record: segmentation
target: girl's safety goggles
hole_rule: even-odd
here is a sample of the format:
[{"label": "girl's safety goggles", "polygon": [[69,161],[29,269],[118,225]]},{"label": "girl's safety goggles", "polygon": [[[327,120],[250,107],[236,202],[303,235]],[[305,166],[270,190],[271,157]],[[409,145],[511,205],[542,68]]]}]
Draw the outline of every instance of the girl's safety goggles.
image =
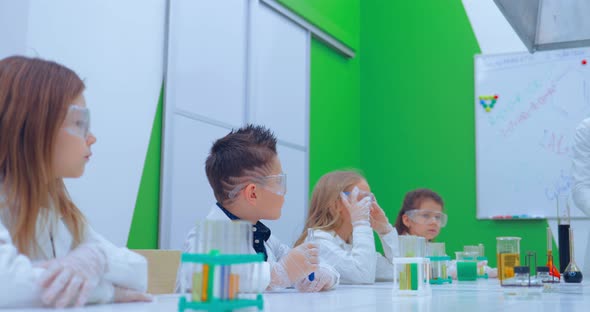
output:
[{"label": "girl's safety goggles", "polygon": [[406,212],[405,214],[413,221],[420,224],[427,225],[433,222],[437,223],[442,227],[446,226],[448,220],[448,216],[442,212],[426,210],[420,210],[416,209],[412,210]]}]

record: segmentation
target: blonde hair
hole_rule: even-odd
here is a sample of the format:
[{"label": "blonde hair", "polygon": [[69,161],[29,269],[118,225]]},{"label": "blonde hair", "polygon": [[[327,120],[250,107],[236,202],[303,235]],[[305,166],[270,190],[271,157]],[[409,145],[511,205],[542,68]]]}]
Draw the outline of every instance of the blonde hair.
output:
[{"label": "blonde hair", "polygon": [[20,253],[32,256],[37,253],[36,238],[36,230],[38,217],[45,218],[50,211],[61,217],[73,237],[72,249],[82,241],[85,228],[85,219],[80,211],[72,202],[62,179],[56,177],[52,166],[56,138],[67,113],[67,109],[74,99],[82,93],[85,87],[81,79],[71,70],[57,63],[35,58],[14,56],[0,60],[0,176],[4,201],[0,213],[9,219],[6,225],[16,246]]},{"label": "blonde hair", "polygon": [[343,221],[340,214],[338,207],[341,192],[350,191],[357,184],[365,180],[365,179],[360,173],[350,170],[347,171],[333,171],[322,176],[315,186],[312,195],[312,197],[308,211],[308,215],[304,230],[294,245],[296,246],[303,243],[307,235],[307,229],[309,228],[327,231],[333,231],[341,227]]}]

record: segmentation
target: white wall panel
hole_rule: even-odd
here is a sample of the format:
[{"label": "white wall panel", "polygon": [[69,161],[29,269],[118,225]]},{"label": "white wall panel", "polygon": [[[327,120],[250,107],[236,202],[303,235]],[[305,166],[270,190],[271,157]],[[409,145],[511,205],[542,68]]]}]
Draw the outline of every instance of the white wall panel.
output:
[{"label": "white wall panel", "polygon": [[250,55],[250,91],[251,118],[252,122],[262,124],[272,128],[281,141],[285,141],[303,147],[307,146],[308,127],[307,118],[309,73],[309,32],[294,23],[265,5],[253,1],[251,8],[251,24],[252,30],[250,34],[252,51]]},{"label": "white wall panel", "polygon": [[14,1],[10,0],[0,0],[0,59],[16,54],[24,54],[26,49],[29,8],[29,0]]},{"label": "white wall panel", "polygon": [[170,18],[169,55],[168,71],[171,82],[168,86],[168,99],[173,102],[177,110],[184,110],[227,125],[238,126],[244,122],[246,43],[246,1],[177,0],[171,1]]},{"label": "white wall panel", "polygon": [[181,249],[187,233],[198,221],[205,218],[211,206],[216,202],[213,191],[208,182],[205,172],[205,162],[213,142],[228,133],[226,129],[182,116],[176,114],[173,125],[174,137],[172,145],[173,155],[168,164],[171,169],[166,182],[170,185],[164,204],[170,208],[169,223],[169,228],[162,228],[162,238],[168,241],[160,240],[163,244],[173,249]]}]

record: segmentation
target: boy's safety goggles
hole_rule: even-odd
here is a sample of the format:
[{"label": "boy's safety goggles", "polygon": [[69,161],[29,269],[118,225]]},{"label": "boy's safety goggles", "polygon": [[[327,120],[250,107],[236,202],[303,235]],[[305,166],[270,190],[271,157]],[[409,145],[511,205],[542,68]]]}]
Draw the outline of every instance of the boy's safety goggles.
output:
[{"label": "boy's safety goggles", "polygon": [[448,220],[448,216],[442,212],[426,210],[421,210],[415,209],[406,212],[405,214],[413,221],[420,224],[427,225],[433,222],[439,223],[440,227],[445,227]]},{"label": "boy's safety goggles", "polygon": [[237,185],[233,190],[228,193],[228,197],[231,199],[235,197],[240,191],[250,183],[254,183],[259,185],[269,191],[275,194],[282,196],[286,195],[287,189],[287,176],[284,172],[280,174],[260,177],[253,177],[249,178],[250,182]]}]

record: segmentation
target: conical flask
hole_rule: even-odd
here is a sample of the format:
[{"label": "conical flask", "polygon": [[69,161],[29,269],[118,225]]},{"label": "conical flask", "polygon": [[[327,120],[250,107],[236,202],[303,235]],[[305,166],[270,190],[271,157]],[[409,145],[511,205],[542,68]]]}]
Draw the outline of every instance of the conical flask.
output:
[{"label": "conical flask", "polygon": [[569,230],[569,239],[570,243],[569,250],[570,261],[563,274],[564,280],[567,283],[581,283],[583,278],[582,273],[580,269],[575,262],[574,253],[574,243],[573,230],[571,227]]}]

